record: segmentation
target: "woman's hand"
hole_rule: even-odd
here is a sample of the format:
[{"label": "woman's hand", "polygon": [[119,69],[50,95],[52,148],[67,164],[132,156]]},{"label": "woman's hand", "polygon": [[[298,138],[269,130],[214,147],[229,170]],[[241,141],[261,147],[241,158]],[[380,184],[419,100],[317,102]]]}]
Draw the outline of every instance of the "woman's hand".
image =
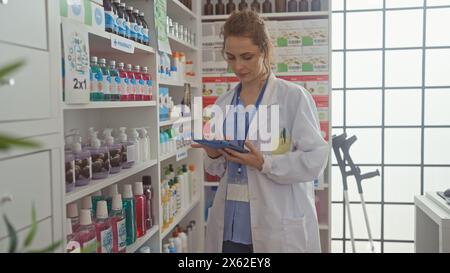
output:
[{"label": "woman's hand", "polygon": [[246,141],[245,146],[251,151],[248,153],[240,153],[236,151],[229,149],[222,150],[218,150],[225,158],[227,160],[244,165],[250,166],[262,171],[263,166],[264,162],[264,158],[261,152],[257,150],[254,146],[250,141]]},{"label": "woman's hand", "polygon": [[208,156],[209,157],[213,159],[216,159],[222,156],[222,154],[219,150],[208,147],[204,145],[198,144],[191,144],[192,148],[200,148],[204,149]]}]

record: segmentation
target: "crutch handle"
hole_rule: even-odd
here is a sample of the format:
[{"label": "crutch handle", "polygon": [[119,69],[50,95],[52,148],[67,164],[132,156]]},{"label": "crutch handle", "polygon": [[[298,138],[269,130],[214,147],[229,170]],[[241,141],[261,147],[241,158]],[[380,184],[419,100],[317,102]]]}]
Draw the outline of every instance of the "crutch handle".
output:
[{"label": "crutch handle", "polygon": [[371,178],[378,176],[380,176],[380,173],[378,169],[376,171],[365,174],[361,176],[362,181],[363,180]]},{"label": "crutch handle", "polygon": [[338,136],[334,135],[332,139],[332,143],[334,147],[338,148],[338,147],[342,146],[342,145],[345,141],[347,137],[347,135],[348,134],[344,133]]},{"label": "crutch handle", "polygon": [[348,151],[352,145],[356,142],[357,138],[356,136],[353,136],[348,139],[344,141],[343,146]]}]

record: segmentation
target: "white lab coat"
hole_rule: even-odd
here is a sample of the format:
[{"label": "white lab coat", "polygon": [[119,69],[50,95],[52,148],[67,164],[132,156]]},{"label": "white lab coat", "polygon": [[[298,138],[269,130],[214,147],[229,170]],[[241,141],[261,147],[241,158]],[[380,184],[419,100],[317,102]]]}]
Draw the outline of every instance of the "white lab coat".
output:
[{"label": "white lab coat", "polygon": [[[280,132],[285,127],[291,140],[290,149],[283,154],[274,155],[270,152],[263,152],[265,162],[261,172],[254,168],[247,166],[253,248],[255,253],[274,252],[321,252],[318,221],[316,213],[313,180],[319,177],[325,168],[329,153],[329,145],[322,138],[316,108],[311,95],[303,88],[292,83],[277,78],[271,74],[261,105],[280,105]],[[223,157],[214,160],[205,155],[205,170],[212,175],[217,175],[222,178],[212,206],[209,210],[206,233],[206,241],[205,250],[209,253],[222,253],[227,174],[226,169],[226,162]],[[229,92],[218,98],[216,104],[225,111],[226,105],[232,105],[234,92]],[[253,141],[254,146],[259,148],[259,141]]]}]

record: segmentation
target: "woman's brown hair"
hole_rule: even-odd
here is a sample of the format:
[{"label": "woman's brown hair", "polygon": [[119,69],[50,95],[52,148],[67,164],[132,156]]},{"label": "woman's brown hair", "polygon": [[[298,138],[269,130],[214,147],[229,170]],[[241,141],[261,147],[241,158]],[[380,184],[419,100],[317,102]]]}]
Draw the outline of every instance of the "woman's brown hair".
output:
[{"label": "woman's brown hair", "polygon": [[225,23],[222,30],[223,41],[223,47],[222,51],[224,54],[225,47],[225,43],[228,37],[232,36],[241,37],[245,37],[250,38],[255,45],[259,47],[264,56],[264,65],[266,69],[266,72],[270,72],[272,51],[272,45],[270,37],[264,20],[254,11],[249,9],[245,9],[245,10],[233,12]]}]

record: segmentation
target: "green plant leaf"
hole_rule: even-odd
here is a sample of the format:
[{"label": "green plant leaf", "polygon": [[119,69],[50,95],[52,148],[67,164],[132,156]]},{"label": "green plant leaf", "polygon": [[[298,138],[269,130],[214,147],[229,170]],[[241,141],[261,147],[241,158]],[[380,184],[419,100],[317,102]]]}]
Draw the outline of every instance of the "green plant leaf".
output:
[{"label": "green plant leaf", "polygon": [[62,240],[60,241],[58,241],[50,245],[49,246],[42,249],[29,251],[26,253],[52,253],[62,244]]},{"label": "green plant leaf", "polygon": [[14,228],[5,214],[3,217],[5,224],[6,224],[9,238],[10,241],[8,253],[15,253],[17,248],[17,234]]},{"label": "green plant leaf", "polygon": [[14,147],[34,148],[38,148],[39,144],[36,143],[31,141],[25,140],[16,139],[16,138],[2,134],[0,134],[0,151],[4,150],[8,150]]},{"label": "green plant leaf", "polygon": [[37,223],[36,210],[34,205],[33,203],[32,212],[32,223],[31,228],[25,239],[24,244],[24,248],[26,248],[30,246],[36,234],[37,230]]},{"label": "green plant leaf", "polygon": [[19,61],[9,64],[4,67],[0,68],[0,79],[4,78],[4,77],[13,72],[17,70],[25,64],[25,62],[26,61],[22,60],[20,61]]}]

